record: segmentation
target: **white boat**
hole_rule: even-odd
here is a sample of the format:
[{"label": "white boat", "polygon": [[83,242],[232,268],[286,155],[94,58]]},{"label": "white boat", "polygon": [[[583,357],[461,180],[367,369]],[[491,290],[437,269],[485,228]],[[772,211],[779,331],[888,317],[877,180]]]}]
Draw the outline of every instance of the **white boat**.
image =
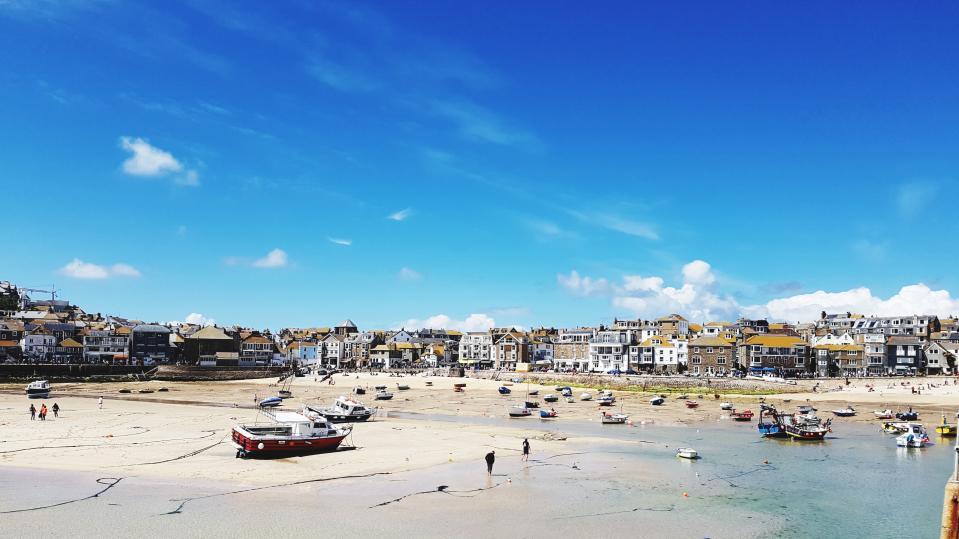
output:
[{"label": "white boat", "polygon": [[603,394],[596,399],[597,403],[601,406],[612,406],[615,402],[615,397],[610,394]]},{"label": "white boat", "polygon": [[650,399],[650,404],[654,406],[659,406],[663,404],[664,404],[665,399],[661,397],[655,397]]},{"label": "white boat", "polygon": [[883,410],[877,410],[873,412],[874,416],[878,419],[891,419],[895,417],[895,415],[893,411],[889,409]]},{"label": "white boat", "polygon": [[732,410],[734,406],[733,405],[732,403],[726,402],[722,402],[720,405],[720,409],[723,410]]},{"label": "white boat", "polygon": [[698,452],[693,448],[686,447],[677,449],[677,457],[681,458],[690,459],[699,459]]},{"label": "white boat", "polygon": [[26,388],[25,391],[28,398],[47,398],[51,390],[51,386],[47,380],[39,380],[30,383]]},{"label": "white boat", "polygon": [[847,408],[832,410],[833,414],[840,417],[850,417],[856,415],[856,410],[850,406],[845,407]]},{"label": "white boat", "polygon": [[605,413],[601,413],[601,422],[604,424],[624,424],[628,420],[628,416],[622,413],[612,414],[604,412]]},{"label": "white boat", "polygon": [[558,401],[558,397],[554,394],[548,394],[543,397],[545,402],[556,402]]},{"label": "white boat", "polygon": [[340,396],[335,401],[333,405],[327,408],[318,408],[308,406],[304,408],[304,415],[309,415],[305,412],[312,412],[324,417],[328,420],[335,423],[344,422],[353,422],[366,421],[372,417],[376,412],[376,408],[368,408],[358,401],[344,396]]},{"label": "white boat", "polygon": [[929,437],[922,424],[915,423],[908,423],[906,432],[896,438],[896,443],[898,447],[915,448],[923,448],[929,441]]},{"label": "white boat", "polygon": [[390,392],[384,389],[376,392],[374,399],[377,400],[389,400],[393,398],[393,394]]},{"label": "white boat", "polygon": [[567,403],[573,403],[575,402],[575,398],[571,396],[566,396],[565,399]]},{"label": "white boat", "polygon": [[588,401],[592,400],[592,394],[588,393],[582,393],[580,396],[580,400],[584,401]]},{"label": "white boat", "polygon": [[508,410],[509,417],[513,418],[526,417],[530,416],[531,414],[530,410],[524,406],[511,406]]}]

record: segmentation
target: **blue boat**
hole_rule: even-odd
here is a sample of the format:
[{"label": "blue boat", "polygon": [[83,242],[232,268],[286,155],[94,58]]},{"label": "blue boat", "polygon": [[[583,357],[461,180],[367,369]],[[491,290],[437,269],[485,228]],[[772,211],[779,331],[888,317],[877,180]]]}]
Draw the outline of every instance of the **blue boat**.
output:
[{"label": "blue boat", "polygon": [[498,388],[499,393],[502,395],[506,395],[511,393],[510,389],[504,386],[502,386]]},{"label": "blue boat", "polygon": [[773,406],[762,404],[759,417],[758,431],[762,437],[775,438],[783,438],[787,437],[787,432],[778,412]]},{"label": "blue boat", "polygon": [[540,417],[544,419],[554,418],[557,417],[557,413],[553,410],[540,410],[539,413]]},{"label": "blue boat", "polygon": [[281,405],[283,401],[282,397],[276,396],[272,396],[274,397],[269,397],[264,399],[259,402],[259,406],[262,408],[271,407],[276,407]]}]

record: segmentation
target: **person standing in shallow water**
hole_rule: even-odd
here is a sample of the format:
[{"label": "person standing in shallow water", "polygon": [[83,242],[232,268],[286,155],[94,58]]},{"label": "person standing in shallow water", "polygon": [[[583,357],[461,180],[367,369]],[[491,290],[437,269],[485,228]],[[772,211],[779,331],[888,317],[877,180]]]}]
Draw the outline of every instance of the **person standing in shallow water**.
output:
[{"label": "person standing in shallow water", "polygon": [[486,454],[485,459],[487,465],[488,471],[488,475],[492,476],[492,471],[495,458],[495,451],[492,451]]},{"label": "person standing in shallow water", "polygon": [[528,441],[528,438],[524,438],[522,445],[522,456],[523,454],[522,461],[528,461],[530,452],[530,445]]}]

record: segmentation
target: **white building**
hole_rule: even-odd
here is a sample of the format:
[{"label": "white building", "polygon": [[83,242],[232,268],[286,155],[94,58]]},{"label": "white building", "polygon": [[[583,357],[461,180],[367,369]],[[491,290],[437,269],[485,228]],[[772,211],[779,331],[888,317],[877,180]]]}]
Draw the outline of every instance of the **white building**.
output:
[{"label": "white building", "polygon": [[34,333],[25,335],[21,340],[20,345],[25,359],[47,360],[51,359],[56,347],[56,336],[40,331]]},{"label": "white building", "polygon": [[492,335],[488,332],[470,332],[463,334],[458,344],[459,358],[459,363],[466,365],[472,365],[480,363],[488,365],[492,364],[493,360],[492,352],[493,346]]},{"label": "white building", "polygon": [[626,371],[629,367],[628,355],[630,346],[633,342],[633,332],[629,330],[600,330],[591,338],[589,346],[589,371],[594,372],[607,372],[614,369],[622,371]]}]

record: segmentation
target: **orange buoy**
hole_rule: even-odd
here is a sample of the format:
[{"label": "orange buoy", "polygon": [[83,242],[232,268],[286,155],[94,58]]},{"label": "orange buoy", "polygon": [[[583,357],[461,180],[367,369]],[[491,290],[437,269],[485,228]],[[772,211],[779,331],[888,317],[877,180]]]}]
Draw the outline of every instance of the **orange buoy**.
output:
[{"label": "orange buoy", "polygon": [[689,497],[689,496],[688,492],[683,492],[683,497]]}]

